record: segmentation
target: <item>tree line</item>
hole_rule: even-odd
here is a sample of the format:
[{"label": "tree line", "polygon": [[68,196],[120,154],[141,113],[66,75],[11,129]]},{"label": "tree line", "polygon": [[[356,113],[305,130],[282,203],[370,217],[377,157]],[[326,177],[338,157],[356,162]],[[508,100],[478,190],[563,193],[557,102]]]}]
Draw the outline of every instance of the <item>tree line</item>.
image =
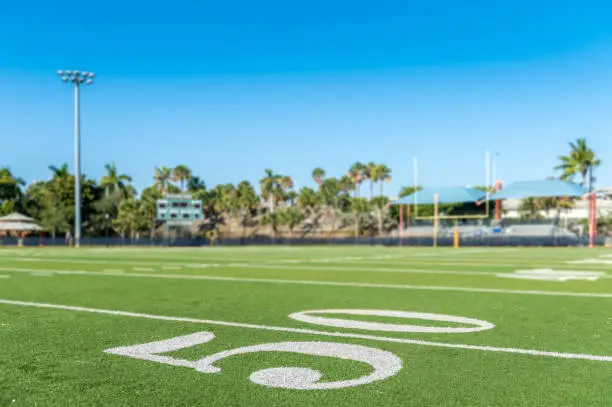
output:
[{"label": "tree line", "polygon": [[[83,232],[85,236],[119,235],[123,236],[154,235],[160,225],[155,221],[156,201],[166,194],[187,193],[202,201],[205,217],[210,227],[222,228],[226,233],[245,233],[265,226],[275,234],[282,233],[293,234],[306,229],[325,230],[331,233],[342,231],[356,236],[366,233],[382,235],[397,226],[399,218],[398,207],[389,206],[389,199],[385,194],[385,184],[391,180],[392,171],[386,164],[355,162],[345,173],[338,176],[329,176],[323,168],[317,167],[311,173],[313,185],[296,189],[290,176],[266,169],[257,186],[247,181],[217,185],[211,188],[186,165],[154,167],[151,185],[138,192],[133,186],[131,176],[121,173],[113,163],[105,165],[105,175],[96,181],[84,175],[81,180]],[[49,167],[50,179],[27,184],[7,167],[0,168],[0,215],[16,212],[22,212],[36,219],[53,235],[71,231],[74,220],[74,175],[69,172],[67,164]],[[587,144],[586,138],[570,143],[569,153],[559,157],[559,165],[555,167],[561,179],[587,185],[595,183],[593,170],[601,165],[601,161]],[[537,198],[523,200],[521,206],[527,217],[534,217],[542,210],[559,210],[573,207],[573,200],[568,198]],[[441,205],[440,210],[448,214],[481,213],[484,209],[473,204]],[[419,205],[419,214],[425,216],[433,214],[432,206]],[[415,191],[413,186],[401,188],[399,196],[405,196]]]}]

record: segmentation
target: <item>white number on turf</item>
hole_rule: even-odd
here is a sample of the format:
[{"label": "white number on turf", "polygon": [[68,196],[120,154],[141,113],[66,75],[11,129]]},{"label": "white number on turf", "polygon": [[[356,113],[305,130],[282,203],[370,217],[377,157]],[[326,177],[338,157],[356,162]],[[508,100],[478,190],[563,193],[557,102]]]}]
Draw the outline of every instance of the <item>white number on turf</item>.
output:
[{"label": "white number on turf", "polygon": [[196,370],[206,373],[215,373],[221,370],[211,365],[224,358],[235,355],[259,352],[287,352],[318,356],[332,357],[366,363],[370,365],[375,370],[369,375],[350,380],[331,382],[318,382],[322,376],[321,372],[309,368],[283,367],[266,369],[255,372],[249,378],[252,382],[269,387],[275,387],[305,390],[315,390],[334,389],[357,386],[385,379],[396,374],[402,367],[402,360],[392,353],[378,349],[364,346],[329,342],[283,342],[279,343],[269,343],[239,348],[215,354],[195,362]]},{"label": "white number on turf", "polygon": [[[476,332],[494,328],[495,325],[489,322],[480,320],[457,316],[439,314],[415,312],[382,310],[348,309],[330,309],[322,310],[304,311],[290,314],[289,317],[299,321],[321,325],[334,327],[377,331],[398,332],[446,333],[459,333]],[[313,314],[334,314],[390,317],[433,321],[437,321],[473,325],[468,327],[462,326],[427,326],[404,324],[396,324],[332,318],[310,315]]]},{"label": "white number on turf", "polygon": [[573,280],[578,280],[595,281],[607,274],[605,272],[591,271],[576,271],[564,270],[562,271],[550,269],[534,269],[532,270],[518,270],[513,273],[503,273],[497,274],[498,277],[518,279],[538,280],[563,282]]},{"label": "white number on turf", "polygon": [[362,385],[385,379],[396,374],[402,367],[402,360],[392,353],[378,349],[364,346],[330,342],[291,342],[269,343],[239,348],[217,353],[196,361],[187,360],[157,355],[161,353],[175,351],[211,341],[215,338],[214,334],[206,331],[165,340],[131,346],[112,348],[104,351],[108,353],[172,365],[192,368],[203,373],[219,373],[221,369],[212,365],[217,361],[235,355],[262,352],[286,352],[297,353],[315,356],[324,356],[356,361],[369,364],[374,370],[371,374],[350,380],[331,382],[318,382],[323,373],[312,369],[293,367],[282,367],[266,369],[255,372],[248,378],[253,382],[264,386],[304,390],[314,390],[335,389]]},{"label": "white number on turf", "polygon": [[214,333],[204,331],[188,335],[173,338],[166,340],[147,343],[130,346],[120,347],[108,349],[103,352],[113,354],[162,363],[171,365],[195,368],[194,362],[181,359],[177,359],[170,357],[157,355],[160,353],[165,353],[179,350],[212,341],[215,337]]}]

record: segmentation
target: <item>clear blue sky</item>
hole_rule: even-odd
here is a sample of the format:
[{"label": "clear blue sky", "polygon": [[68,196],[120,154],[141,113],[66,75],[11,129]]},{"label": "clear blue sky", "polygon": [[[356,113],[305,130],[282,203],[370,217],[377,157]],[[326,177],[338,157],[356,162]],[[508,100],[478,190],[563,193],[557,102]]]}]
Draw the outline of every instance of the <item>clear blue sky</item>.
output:
[{"label": "clear blue sky", "polygon": [[97,72],[97,84],[82,94],[83,172],[94,177],[102,176],[104,163],[115,162],[121,171],[131,174],[138,189],[150,183],[154,166],[187,164],[210,185],[246,179],[256,184],[266,167],[293,177],[298,186],[311,184],[310,171],[320,165],[332,175],[342,175],[354,160],[384,162],[394,170],[389,192],[395,195],[401,185],[412,184],[412,156],[418,156],[420,182],[426,185],[484,184],[485,150],[499,152],[498,175],[506,182],[550,176],[558,154],[564,153],[570,140],[584,136],[605,162],[598,175],[599,184],[612,185],[612,95],[612,3],[603,0],[429,1],[394,0],[222,1],[185,0],[137,2],[110,0],[69,4],[52,0],[7,1],[0,14],[0,165],[8,165],[28,182],[48,177],[48,164],[73,163],[73,91],[54,74],[57,69],[83,69]]}]

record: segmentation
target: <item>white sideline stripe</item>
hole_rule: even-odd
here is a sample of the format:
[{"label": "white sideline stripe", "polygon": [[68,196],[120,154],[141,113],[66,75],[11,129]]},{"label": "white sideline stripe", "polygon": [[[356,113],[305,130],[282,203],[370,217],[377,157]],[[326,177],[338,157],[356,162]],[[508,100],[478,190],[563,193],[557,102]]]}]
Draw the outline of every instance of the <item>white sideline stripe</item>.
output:
[{"label": "white sideline stripe", "polygon": [[154,271],[154,269],[153,268],[145,267],[134,267],[133,270],[138,271]]},{"label": "white sideline stripe", "polygon": [[129,273],[131,274],[117,273],[107,273],[76,270],[48,270],[30,269],[0,268],[0,271],[17,272],[27,273],[44,271],[56,274],[99,276],[108,277],[107,276],[145,278],[180,279],[258,283],[314,285],[367,288],[379,288],[434,291],[449,291],[483,293],[492,293],[526,295],[563,296],[576,297],[599,298],[612,298],[612,293],[592,293],[549,291],[511,290],[503,289],[445,286],[407,285],[346,282],[340,282],[313,280],[294,280],[259,278],[250,278],[215,276],[197,275],[159,274]]},{"label": "white sideline stripe", "polygon": [[124,271],[121,269],[103,269],[102,272],[108,272],[121,273]]},{"label": "white sideline stripe", "polygon": [[612,356],[555,352],[528,349],[496,347],[475,345],[446,343],[368,335],[294,328],[262,325],[212,320],[178,317],[164,316],[131,312],[90,308],[43,303],[25,302],[12,300],[0,299],[0,304],[30,307],[57,309],[102,314],[158,320],[225,326],[296,333],[325,336],[368,340],[409,344],[445,348],[463,349],[540,356],[569,359],[579,359],[606,362],[612,362]]},{"label": "white sideline stripe", "polygon": [[0,279],[6,279],[10,278],[10,275],[0,275]]}]

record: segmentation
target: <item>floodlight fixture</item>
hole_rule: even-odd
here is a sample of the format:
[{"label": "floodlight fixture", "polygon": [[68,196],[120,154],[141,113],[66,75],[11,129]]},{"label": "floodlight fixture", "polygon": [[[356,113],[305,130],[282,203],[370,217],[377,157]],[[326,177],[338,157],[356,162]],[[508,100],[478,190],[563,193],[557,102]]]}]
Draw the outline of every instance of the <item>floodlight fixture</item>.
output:
[{"label": "floodlight fixture", "polygon": [[79,248],[81,237],[81,176],[80,121],[80,84],[93,85],[94,74],[86,71],[70,70],[58,70],[56,74],[60,75],[62,81],[66,83],[71,82],[74,84],[75,92],[74,96],[75,100],[75,189],[75,214],[74,237],[74,246]]}]

